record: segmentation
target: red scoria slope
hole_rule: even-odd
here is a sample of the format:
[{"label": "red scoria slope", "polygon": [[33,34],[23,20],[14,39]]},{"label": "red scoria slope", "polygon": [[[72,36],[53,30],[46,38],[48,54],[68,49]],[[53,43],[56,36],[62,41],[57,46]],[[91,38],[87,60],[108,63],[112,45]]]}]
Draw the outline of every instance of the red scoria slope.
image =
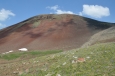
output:
[{"label": "red scoria slope", "polygon": [[52,14],[48,15],[41,15],[30,18],[24,21],[14,25],[8,27],[1,30],[0,31],[0,52],[2,52],[12,50],[16,51],[20,48],[26,48],[30,50],[53,50],[60,49],[65,50],[74,49],[79,47],[89,40],[90,37],[96,33],[100,31],[108,28],[111,27],[111,24],[103,22],[101,22],[87,18],[82,17],[75,15],[65,14],[57,15]]}]

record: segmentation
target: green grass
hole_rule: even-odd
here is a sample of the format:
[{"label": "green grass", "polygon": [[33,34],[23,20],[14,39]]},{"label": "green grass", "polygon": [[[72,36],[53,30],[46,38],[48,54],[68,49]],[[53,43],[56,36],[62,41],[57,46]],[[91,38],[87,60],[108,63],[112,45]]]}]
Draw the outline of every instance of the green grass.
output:
[{"label": "green grass", "polygon": [[16,52],[3,55],[0,55],[0,59],[11,60],[21,57],[25,58],[24,57],[26,58],[27,56],[36,57],[40,56],[38,57],[42,56],[56,53],[63,52],[60,50],[52,50],[48,51],[34,51],[20,52]]},{"label": "green grass", "polygon": [[[33,70],[30,71],[33,72],[34,70],[37,70],[37,72],[36,72],[37,74],[33,74],[35,76],[39,75],[39,76],[44,76],[48,74],[51,74],[51,76],[56,76],[57,74],[60,74],[61,76],[115,76],[115,44],[99,44],[99,45],[95,45],[87,48],[83,48],[75,51],[68,51],[68,52],[64,52],[60,54],[56,54],[56,55],[55,54],[53,58],[50,58],[50,59],[46,59],[46,57],[42,59],[45,60],[45,62],[50,63],[45,65],[44,67],[42,67],[43,68],[38,70],[37,68],[39,68],[39,66],[37,68],[34,68]],[[77,56],[78,58],[81,57],[86,59],[86,62],[80,63],[79,62],[78,63],[72,63],[72,60],[74,60],[75,58],[73,58],[73,56]],[[25,76],[25,75],[30,76],[32,75],[32,73],[29,73],[21,76]],[[49,68],[46,71],[44,71],[45,68]],[[64,62],[66,62],[66,64],[65,65],[63,65]],[[90,57],[89,59],[87,57]],[[37,72],[39,72],[38,74]],[[39,60],[39,59],[38,59]]]},{"label": "green grass", "polygon": [[[5,75],[1,73],[3,73],[7,71],[6,70],[10,69],[9,72],[7,72],[7,74],[17,76],[17,75],[22,76],[55,76],[59,74],[62,76],[115,76],[115,43],[110,43],[106,44],[97,44],[86,48],[82,48],[74,50],[72,50],[55,54],[46,55],[34,58],[28,59],[30,60],[25,60],[18,62],[11,63],[7,65],[4,64],[0,65],[0,74]],[[73,60],[77,60],[73,56],[80,58],[85,58],[86,60],[87,61],[83,62],[72,63]],[[22,72],[20,75],[20,73],[14,75],[14,74],[11,73],[17,69],[18,67],[19,71],[18,69],[19,73],[21,71]],[[33,52],[32,55],[36,55],[38,54]],[[28,72],[24,70],[28,69]],[[26,64],[21,64],[24,62]],[[63,64],[66,62],[66,63],[64,66]],[[89,57],[91,58],[86,58]],[[4,67],[5,65],[5,69]],[[6,69],[7,67],[8,69]]]}]

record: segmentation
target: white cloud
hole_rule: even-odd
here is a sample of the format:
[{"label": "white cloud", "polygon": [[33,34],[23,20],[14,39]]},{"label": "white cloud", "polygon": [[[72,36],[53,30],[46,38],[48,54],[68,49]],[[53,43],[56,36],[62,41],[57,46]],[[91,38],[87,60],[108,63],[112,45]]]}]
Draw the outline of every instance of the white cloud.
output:
[{"label": "white cloud", "polygon": [[56,10],[60,7],[57,5],[51,7],[49,6],[45,8],[48,8],[52,10]]},{"label": "white cloud", "polygon": [[14,16],[16,15],[9,10],[1,9],[0,12],[0,21],[4,21],[10,17],[10,16]]},{"label": "white cloud", "polygon": [[79,12],[79,15],[82,16],[83,15],[82,12]]},{"label": "white cloud", "polygon": [[110,14],[109,8],[107,7],[105,7],[97,5],[83,5],[83,11],[78,13],[80,14],[78,15],[87,15],[92,17],[99,18],[106,16],[109,16]]},{"label": "white cloud", "polygon": [[57,9],[55,13],[58,14],[75,14],[71,11],[67,11],[61,10],[59,9],[58,11]]},{"label": "white cloud", "polygon": [[54,5],[56,6],[49,7],[51,6],[45,7],[51,10],[54,10],[54,13],[57,14],[76,14],[71,11],[69,11],[61,10],[58,5]]}]

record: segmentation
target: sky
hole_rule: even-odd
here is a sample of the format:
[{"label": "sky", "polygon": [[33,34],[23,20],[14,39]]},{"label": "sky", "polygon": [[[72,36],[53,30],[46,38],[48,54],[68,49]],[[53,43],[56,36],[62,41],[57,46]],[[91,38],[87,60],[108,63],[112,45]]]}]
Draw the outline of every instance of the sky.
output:
[{"label": "sky", "polygon": [[34,16],[44,14],[73,14],[82,16],[94,19],[101,21],[115,23],[115,0],[0,0],[0,29],[5,28],[3,27],[7,27],[20,22]]}]

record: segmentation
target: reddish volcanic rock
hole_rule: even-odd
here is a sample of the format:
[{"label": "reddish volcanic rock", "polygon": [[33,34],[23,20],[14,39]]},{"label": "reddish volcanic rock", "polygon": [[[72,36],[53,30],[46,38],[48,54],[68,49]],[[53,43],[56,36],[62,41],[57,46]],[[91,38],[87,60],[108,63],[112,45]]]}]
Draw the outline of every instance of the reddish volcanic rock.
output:
[{"label": "reddish volcanic rock", "polygon": [[52,15],[42,15],[33,17],[26,20],[17,24],[10,26],[1,30],[0,31],[0,52],[8,51],[11,50],[18,51],[18,49],[22,48],[26,48],[29,50],[58,50],[56,49],[65,50],[74,49],[79,47],[89,40],[90,37],[94,34],[100,31],[108,28],[111,27],[111,24],[103,22],[101,22],[94,20],[82,17],[75,15],[64,14],[60,15],[56,15],[50,14]]}]

